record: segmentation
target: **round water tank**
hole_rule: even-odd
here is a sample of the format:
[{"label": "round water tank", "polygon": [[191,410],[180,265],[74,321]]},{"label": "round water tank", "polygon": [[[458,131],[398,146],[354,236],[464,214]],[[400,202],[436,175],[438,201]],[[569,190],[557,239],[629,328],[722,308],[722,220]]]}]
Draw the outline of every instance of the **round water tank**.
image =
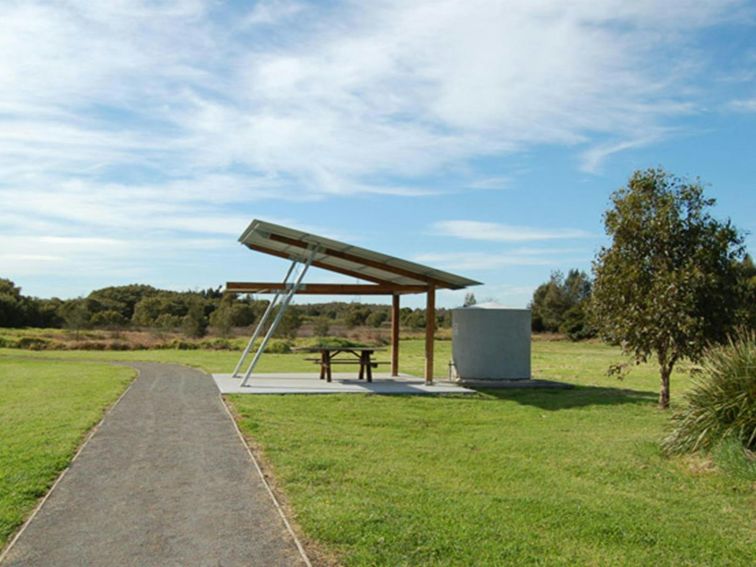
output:
[{"label": "round water tank", "polygon": [[453,360],[459,380],[511,380],[531,378],[531,312],[527,309],[511,309],[492,302],[454,309],[452,313],[452,344]]}]

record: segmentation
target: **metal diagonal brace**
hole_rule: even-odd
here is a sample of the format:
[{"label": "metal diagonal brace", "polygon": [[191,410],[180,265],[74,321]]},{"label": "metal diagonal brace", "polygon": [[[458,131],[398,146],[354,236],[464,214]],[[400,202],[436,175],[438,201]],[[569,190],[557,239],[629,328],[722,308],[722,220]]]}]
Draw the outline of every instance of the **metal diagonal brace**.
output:
[{"label": "metal diagonal brace", "polygon": [[[257,340],[262,329],[277,303],[282,292],[278,291],[269,303],[254,332],[243,352],[233,372],[232,377],[239,377],[238,374],[255,341]],[[283,281],[284,288],[285,287],[297,263],[295,259],[289,268]]]},{"label": "metal diagonal brace", "polygon": [[313,261],[318,250],[317,246],[310,249],[307,260],[293,285],[288,292],[282,301],[278,312],[266,334],[246,372],[244,377],[241,382],[241,386],[246,386],[257,363],[265,349],[268,342],[277,328],[285,312],[293,297],[301,286],[304,276],[308,270]]}]

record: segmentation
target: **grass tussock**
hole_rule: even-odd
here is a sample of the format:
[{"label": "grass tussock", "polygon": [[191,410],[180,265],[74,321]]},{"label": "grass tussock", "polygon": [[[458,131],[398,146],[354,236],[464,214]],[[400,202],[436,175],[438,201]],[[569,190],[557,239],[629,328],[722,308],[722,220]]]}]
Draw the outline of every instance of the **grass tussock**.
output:
[{"label": "grass tussock", "polygon": [[690,453],[700,451],[710,451],[728,439],[735,440],[745,450],[751,452],[756,450],[756,334],[752,331],[743,331],[725,345],[713,348],[706,355],[702,370],[685,394],[683,407],[672,417],[673,429],[663,442],[663,448],[670,454]]}]

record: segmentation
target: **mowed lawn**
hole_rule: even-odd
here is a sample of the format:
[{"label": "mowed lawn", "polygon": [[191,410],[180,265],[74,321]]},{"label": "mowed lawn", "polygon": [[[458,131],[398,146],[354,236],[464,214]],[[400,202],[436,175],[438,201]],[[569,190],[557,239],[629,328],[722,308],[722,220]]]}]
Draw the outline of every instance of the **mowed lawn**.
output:
[{"label": "mowed lawn", "polygon": [[[756,554],[753,484],[730,478],[696,460],[664,458],[657,448],[668,422],[668,415],[656,409],[656,377],[652,367],[636,368],[623,383],[604,375],[609,362],[619,360],[617,351],[599,344],[534,343],[534,368],[537,376],[568,381],[579,386],[567,391],[504,391],[483,393],[475,397],[323,396],[230,396],[244,432],[260,448],[306,536],[349,565],[751,565]],[[418,345],[405,345],[405,365],[418,372]],[[686,386],[687,376],[678,373],[673,383],[674,395]],[[439,343],[442,356],[449,343]]]},{"label": "mowed lawn", "polygon": [[[656,409],[657,376],[652,365],[635,368],[623,383],[604,374],[610,363],[621,360],[616,349],[595,343],[537,342],[532,345],[534,376],[575,383],[575,390],[486,392],[470,397],[411,397],[355,395],[301,396],[229,396],[244,433],[262,453],[307,540],[345,565],[610,565],[750,565],[756,552],[756,502],[751,481],[729,477],[700,459],[668,459],[659,453],[658,442],[668,426],[669,414]],[[230,372],[239,353],[218,351],[28,352],[0,350],[38,359],[59,357],[78,365],[77,359],[146,360],[181,363],[217,372]],[[315,370],[300,354],[264,356],[259,371]],[[423,364],[422,341],[402,341],[402,371],[420,375]],[[446,376],[451,343],[437,342],[436,377]],[[673,403],[689,382],[682,371],[673,377]]]},{"label": "mowed lawn", "polygon": [[45,494],[62,470],[67,466],[86,434],[101,418],[105,409],[112,404],[123,391],[135,374],[132,369],[101,364],[78,362],[59,362],[26,358],[28,353],[19,351],[21,359],[5,350],[0,356],[0,549],[34,507],[39,498]]}]

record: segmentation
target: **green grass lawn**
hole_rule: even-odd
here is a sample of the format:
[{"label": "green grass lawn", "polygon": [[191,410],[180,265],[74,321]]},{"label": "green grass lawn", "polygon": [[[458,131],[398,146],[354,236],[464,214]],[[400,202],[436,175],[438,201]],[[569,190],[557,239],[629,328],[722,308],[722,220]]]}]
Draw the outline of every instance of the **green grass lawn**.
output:
[{"label": "green grass lawn", "polygon": [[28,352],[18,351],[12,354],[5,350],[0,356],[0,549],[33,508],[39,498],[45,494],[61,471],[67,466],[85,435],[100,419],[105,409],[114,402],[136,373],[129,368],[80,362],[68,362],[62,363],[28,358]]},{"label": "green grass lawn", "polygon": [[[708,469],[697,470],[689,460],[668,460],[659,453],[658,442],[668,424],[668,415],[656,409],[657,378],[653,366],[638,367],[623,383],[604,375],[609,362],[619,360],[617,351],[601,344],[534,343],[534,371],[537,376],[571,382],[579,387],[566,391],[499,391],[468,397],[433,398],[389,396],[230,396],[244,432],[260,447],[306,536],[318,542],[347,565],[533,565],[749,565],[756,552],[754,541],[754,498],[751,484]],[[423,361],[420,343],[404,345],[404,368],[418,374]],[[687,385],[686,376],[678,372],[673,383],[676,394]],[[448,343],[439,343],[440,359],[448,354]]]},{"label": "green grass lawn", "polygon": [[[597,343],[534,342],[533,363],[535,377],[567,381],[578,387],[564,391],[506,391],[482,393],[473,397],[416,397],[349,395],[309,396],[230,396],[244,432],[262,452],[307,539],[348,565],[588,564],[593,565],[748,565],[756,552],[753,482],[725,475],[700,460],[664,458],[657,448],[670,416],[656,409],[658,378],[653,366],[638,366],[622,383],[604,374],[609,364],[621,360],[617,350]],[[77,364],[79,359],[175,361],[214,372],[231,370],[239,353],[218,351],[31,352],[0,350],[40,360],[56,358]],[[316,370],[300,354],[263,356],[260,372]],[[402,371],[420,375],[423,367],[422,341],[402,341]],[[451,342],[437,342],[436,377],[446,376]],[[673,404],[688,382],[685,373],[673,375]]]}]

